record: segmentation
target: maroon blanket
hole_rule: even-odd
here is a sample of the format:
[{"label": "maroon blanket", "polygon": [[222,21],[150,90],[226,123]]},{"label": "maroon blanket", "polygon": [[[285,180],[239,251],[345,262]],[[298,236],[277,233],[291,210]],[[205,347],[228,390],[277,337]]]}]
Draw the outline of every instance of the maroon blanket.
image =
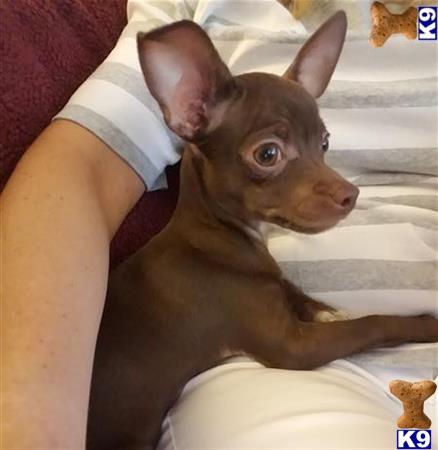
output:
[{"label": "maroon blanket", "polygon": [[[4,186],[17,162],[26,149],[62,107],[75,90],[110,52],[126,22],[126,0],[1,0],[0,5],[0,191]],[[113,242],[111,254],[113,264],[118,262],[141,246],[167,222],[175,204],[176,188],[145,195],[124,223]],[[172,187],[177,185],[177,175],[175,170],[170,178]]]}]

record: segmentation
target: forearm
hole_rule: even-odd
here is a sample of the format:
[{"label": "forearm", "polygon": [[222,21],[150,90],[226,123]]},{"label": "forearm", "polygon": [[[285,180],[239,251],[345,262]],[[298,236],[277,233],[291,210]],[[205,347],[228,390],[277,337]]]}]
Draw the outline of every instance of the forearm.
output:
[{"label": "forearm", "polygon": [[2,336],[3,448],[13,449],[38,448],[70,448],[79,449],[84,447],[88,395],[95,341],[106,291],[109,247],[110,240],[124,218],[144,190],[143,184],[127,165],[92,134],[71,123],[60,121],[51,125],[31,147],[17,168],[1,196],[2,220]]}]

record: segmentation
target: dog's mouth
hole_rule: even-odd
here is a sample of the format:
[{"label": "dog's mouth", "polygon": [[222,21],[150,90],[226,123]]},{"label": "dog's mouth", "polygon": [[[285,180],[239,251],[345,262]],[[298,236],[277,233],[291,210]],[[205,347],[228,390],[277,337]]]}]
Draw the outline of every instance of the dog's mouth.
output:
[{"label": "dog's mouth", "polygon": [[303,224],[292,222],[289,224],[288,228],[292,230],[300,233],[309,234],[316,234],[321,233],[330,229],[334,227],[339,223],[340,219],[334,220],[321,223]]},{"label": "dog's mouth", "polygon": [[297,216],[292,219],[291,218],[283,217],[278,215],[269,217],[269,221],[281,227],[297,232],[305,234],[317,234],[328,230],[336,226],[339,222],[345,218],[349,214],[346,214],[341,216],[328,218],[321,220],[310,220],[303,217]]},{"label": "dog's mouth", "polygon": [[302,226],[304,225],[291,224],[290,228],[291,230],[306,234],[316,234],[321,233],[330,229],[336,226],[339,222],[339,220],[337,220],[330,223],[329,223],[314,225],[310,225]]},{"label": "dog's mouth", "polygon": [[334,227],[348,216],[354,208],[358,194],[345,198],[349,202],[344,204],[337,200],[336,201],[330,196],[314,196],[310,195],[303,198],[299,201],[294,201],[285,208],[280,204],[274,206],[264,211],[265,216],[264,220],[276,224],[283,228],[289,229],[300,233],[311,234],[317,234],[328,230]]}]

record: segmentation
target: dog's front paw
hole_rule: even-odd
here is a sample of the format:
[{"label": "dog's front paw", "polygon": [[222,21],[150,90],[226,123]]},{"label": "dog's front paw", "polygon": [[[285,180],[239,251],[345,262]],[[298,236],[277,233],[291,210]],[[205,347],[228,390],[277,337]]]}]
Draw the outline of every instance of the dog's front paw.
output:
[{"label": "dog's front paw", "polygon": [[316,312],[313,319],[316,322],[327,322],[342,321],[349,320],[350,318],[346,312],[341,310],[337,310],[333,309],[334,310],[321,310]]},{"label": "dog's front paw", "polygon": [[438,342],[438,318],[434,316],[428,314],[424,314],[416,317],[415,318],[418,325],[413,327],[414,331],[418,333],[419,337],[417,340],[419,342]]}]

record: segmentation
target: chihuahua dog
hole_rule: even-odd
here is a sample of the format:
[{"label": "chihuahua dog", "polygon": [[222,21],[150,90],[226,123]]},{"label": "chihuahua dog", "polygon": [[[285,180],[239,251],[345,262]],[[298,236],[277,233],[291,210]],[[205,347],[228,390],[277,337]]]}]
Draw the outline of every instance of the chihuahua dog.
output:
[{"label": "chihuahua dog", "polygon": [[430,317],[367,316],[359,319],[321,322],[319,318],[335,318],[335,310],[310,298],[283,278],[281,271],[269,253],[260,232],[261,223],[270,222],[302,233],[316,233],[328,229],[347,216],[355,204],[359,190],[323,163],[328,146],[328,132],[319,114],[316,100],[328,85],[342,48],[346,31],[346,15],[340,10],[313,34],[282,77],[261,73],[250,73],[233,77],[219,56],[206,33],[192,21],[181,21],[138,36],[139,57],[147,86],[161,108],[167,126],[188,142],[183,155],[179,201],[171,221],[162,232],[112,273],[96,348],[88,418],[87,445],[88,450],[152,450],[158,443],[162,421],[188,379],[233,355],[249,355],[267,366],[284,369],[307,370],[372,347],[438,340],[438,320]]}]

